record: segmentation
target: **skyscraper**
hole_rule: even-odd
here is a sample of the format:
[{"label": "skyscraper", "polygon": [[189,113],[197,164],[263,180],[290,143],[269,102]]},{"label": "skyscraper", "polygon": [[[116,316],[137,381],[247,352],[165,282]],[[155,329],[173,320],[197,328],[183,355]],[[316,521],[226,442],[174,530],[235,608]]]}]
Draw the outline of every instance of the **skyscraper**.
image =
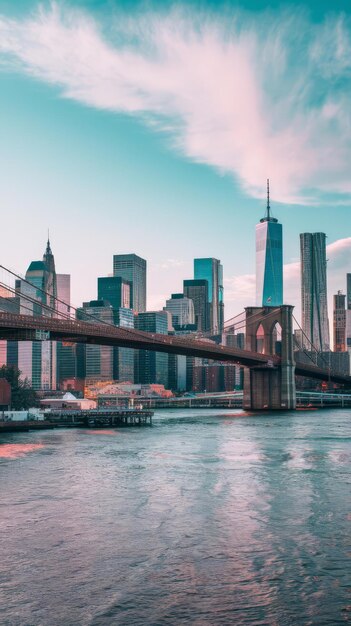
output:
[{"label": "skyscraper", "polygon": [[145,260],[134,254],[113,255],[113,273],[114,277],[120,277],[131,284],[131,298],[130,307],[137,313],[146,311],[146,274],[147,264]]},{"label": "skyscraper", "polygon": [[326,249],[326,235],[323,233],[301,233],[300,238],[301,266],[301,293],[302,315],[302,328],[308,339],[318,351],[326,351],[330,350],[329,326],[327,303],[327,272]]},{"label": "skyscraper", "polygon": [[[85,377],[87,382],[91,383],[102,380],[107,381],[112,381],[114,377],[114,348],[111,346],[103,346],[86,344],[85,349]],[[95,300],[83,303],[83,307],[76,309],[76,319],[93,323],[114,324],[114,315],[112,307],[109,302],[101,300]]]},{"label": "skyscraper", "polygon": [[267,203],[266,214],[256,226],[256,306],[279,306],[283,304],[283,257],[282,234],[282,225],[278,223],[277,219],[271,216],[269,189],[269,180],[267,180]]},{"label": "skyscraper", "polygon": [[223,269],[218,259],[212,258],[198,258],[194,260],[194,280],[207,280],[208,286],[208,298],[210,331],[214,334],[222,333],[224,320],[223,303]]},{"label": "skyscraper", "polygon": [[111,277],[98,277],[98,299],[108,301],[115,311],[121,308],[129,309],[131,305],[131,283],[118,276]]},{"label": "skyscraper", "polygon": [[57,290],[57,313],[59,317],[65,317],[70,316],[71,282],[71,276],[68,274],[56,274]]},{"label": "skyscraper", "polygon": [[335,352],[346,352],[346,313],[345,304],[346,296],[339,291],[335,296],[334,294],[333,325],[333,348]]},{"label": "skyscraper", "polygon": [[208,280],[183,280],[183,287],[184,295],[193,301],[194,305],[195,323],[199,331],[206,332],[210,330],[209,311],[208,288]]},{"label": "skyscraper", "polygon": [[[168,385],[168,355],[164,353],[144,350],[139,350],[138,382],[142,384],[163,384],[166,388]],[[150,311],[137,314],[135,321],[135,328],[142,331],[155,333],[168,334],[168,313],[165,311]]]},{"label": "skyscraper", "polygon": [[346,296],[347,294],[346,308],[349,310],[351,310],[351,273],[347,273],[346,278],[347,276],[347,289]]},{"label": "skyscraper", "polygon": [[[42,315],[52,317],[57,314],[57,283],[54,258],[51,249],[50,242],[48,239],[42,261],[31,261],[25,276],[26,281],[16,279],[16,292],[19,299],[19,311],[25,314]],[[56,342],[49,341],[31,342],[25,341],[23,342],[11,342],[11,354],[8,353],[8,361],[17,366],[22,373],[23,377],[27,377],[34,389],[39,390],[56,389],[56,373],[57,357]],[[30,296],[30,302],[26,297]]]},{"label": "skyscraper", "polygon": [[172,294],[170,299],[166,301],[166,306],[163,310],[169,311],[172,317],[172,324],[177,327],[181,327],[189,325],[193,325],[195,322],[194,304],[192,300],[182,294]]}]

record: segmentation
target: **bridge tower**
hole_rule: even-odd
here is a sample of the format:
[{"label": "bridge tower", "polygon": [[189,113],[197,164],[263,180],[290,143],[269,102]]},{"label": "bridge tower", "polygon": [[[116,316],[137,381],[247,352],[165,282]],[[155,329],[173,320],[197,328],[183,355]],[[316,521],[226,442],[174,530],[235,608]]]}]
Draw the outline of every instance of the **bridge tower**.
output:
[{"label": "bridge tower", "polygon": [[[292,410],[296,407],[295,366],[293,348],[293,326],[292,315],[294,306],[285,305],[277,307],[246,307],[246,350],[280,356],[280,362],[276,365],[273,360],[266,365],[245,368],[244,379],[244,394],[243,405],[245,410]],[[277,328],[281,330],[281,340],[277,341]]]}]

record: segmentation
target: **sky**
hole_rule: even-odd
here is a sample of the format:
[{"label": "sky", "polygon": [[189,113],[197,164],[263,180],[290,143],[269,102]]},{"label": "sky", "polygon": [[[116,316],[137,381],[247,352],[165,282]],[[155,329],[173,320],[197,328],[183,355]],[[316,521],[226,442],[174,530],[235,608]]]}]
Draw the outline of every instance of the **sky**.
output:
[{"label": "sky", "polygon": [[181,292],[183,280],[193,276],[193,257],[217,257],[224,263],[225,319],[255,303],[255,225],[265,213],[266,178],[270,178],[272,211],[284,228],[284,301],[300,312],[299,233],[321,231],[327,234],[329,313],[330,318],[332,294],[345,289],[347,271],[351,271],[351,12],[347,0],[323,1],[299,3],[253,0],[242,2],[148,0],[81,0],[61,2],[0,0],[0,158],[1,264],[24,274],[31,260],[41,258],[45,248],[48,229],[58,272],[72,274],[72,304],[96,298],[97,277],[112,274],[112,254],[134,252],[148,260],[148,309],[161,309],[172,292]]}]

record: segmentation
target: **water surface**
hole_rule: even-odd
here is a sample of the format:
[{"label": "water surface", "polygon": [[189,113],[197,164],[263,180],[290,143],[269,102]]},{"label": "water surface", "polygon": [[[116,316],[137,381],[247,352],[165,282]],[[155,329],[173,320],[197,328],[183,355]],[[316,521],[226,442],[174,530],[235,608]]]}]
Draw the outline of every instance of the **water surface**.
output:
[{"label": "water surface", "polygon": [[231,624],[250,625],[329,625],[351,623],[351,487],[351,411],[345,409],[248,416],[237,410],[184,410],[156,411],[153,427],[117,430],[60,430],[2,435],[0,439],[0,624],[8,626],[203,625]]}]

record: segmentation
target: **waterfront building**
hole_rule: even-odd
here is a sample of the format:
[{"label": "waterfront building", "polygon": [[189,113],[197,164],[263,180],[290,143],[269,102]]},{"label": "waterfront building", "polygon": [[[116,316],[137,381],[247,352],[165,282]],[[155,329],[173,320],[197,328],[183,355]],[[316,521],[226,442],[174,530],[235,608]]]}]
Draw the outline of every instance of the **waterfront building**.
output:
[{"label": "waterfront building", "polygon": [[196,279],[192,280],[183,280],[183,291],[185,296],[193,301],[194,307],[195,323],[199,331],[206,332],[210,330],[209,310],[208,287],[208,281],[205,279]]},{"label": "waterfront building", "polygon": [[172,294],[171,298],[166,301],[166,307],[164,307],[164,310],[170,312],[172,319],[172,325],[177,327],[181,326],[182,327],[191,324],[192,326],[195,322],[195,318],[194,305],[193,300],[187,297],[182,294],[176,293],[178,294]]},{"label": "waterfront building", "polygon": [[129,282],[131,286],[130,307],[137,313],[146,311],[146,278],[147,264],[145,259],[143,259],[135,254],[121,254],[113,256],[113,273],[114,277],[119,277]]},{"label": "waterfront building", "polygon": [[333,315],[333,348],[335,352],[342,352],[346,351],[346,310],[345,306],[346,296],[340,291],[333,297],[334,302]]},{"label": "waterfront building", "polygon": [[[301,270],[301,293],[302,315],[302,328],[304,333],[307,338],[307,344],[311,342],[315,349],[319,351],[326,351],[330,350],[329,326],[327,300],[327,271],[326,248],[326,234],[319,232],[315,233],[300,233]],[[305,345],[306,349],[310,349],[310,345]]]},{"label": "waterfront building", "polygon": [[[139,350],[138,361],[138,370],[137,374],[138,378],[137,382],[143,384],[162,384],[168,388],[168,354],[144,350]],[[142,331],[152,333],[168,334],[168,315],[166,311],[151,311],[139,313],[135,318],[135,328]]]},{"label": "waterfront building", "polygon": [[120,308],[127,309],[131,309],[131,283],[119,276],[114,276],[110,277],[98,277],[98,299],[103,300],[110,303],[113,309],[117,310]]},{"label": "waterfront building", "polygon": [[196,258],[194,261],[194,280],[206,280],[208,285],[208,291],[207,295],[208,299],[209,319],[209,326],[210,332],[214,335],[220,334],[223,330],[224,320],[223,284],[223,269],[219,260],[214,258]]},{"label": "waterfront building", "polygon": [[269,179],[267,182],[267,201],[266,214],[256,226],[256,306],[281,306],[283,303],[283,249],[282,226],[276,218],[272,217],[271,213],[269,191]]}]

